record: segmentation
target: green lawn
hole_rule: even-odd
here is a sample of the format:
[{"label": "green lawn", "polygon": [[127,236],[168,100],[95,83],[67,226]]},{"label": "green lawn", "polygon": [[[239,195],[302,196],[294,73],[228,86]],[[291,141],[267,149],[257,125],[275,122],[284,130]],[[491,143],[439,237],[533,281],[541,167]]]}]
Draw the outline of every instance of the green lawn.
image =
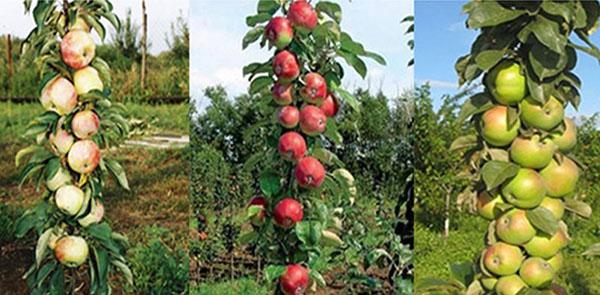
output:
[{"label": "green lawn", "polygon": [[190,293],[192,295],[255,295],[268,294],[268,290],[266,286],[257,282],[255,278],[241,278],[236,280],[219,283],[203,283],[197,286],[191,288]]}]

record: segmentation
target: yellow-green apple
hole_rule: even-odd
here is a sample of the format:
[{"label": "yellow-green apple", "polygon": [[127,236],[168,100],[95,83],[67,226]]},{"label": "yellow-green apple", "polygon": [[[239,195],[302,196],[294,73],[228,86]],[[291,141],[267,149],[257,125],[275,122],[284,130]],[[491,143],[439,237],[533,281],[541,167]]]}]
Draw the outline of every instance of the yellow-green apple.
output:
[{"label": "yellow-green apple", "polygon": [[72,120],[71,128],[75,135],[80,139],[89,139],[98,132],[100,126],[100,122],[99,118],[95,112],[91,110],[84,110],[76,113]]},{"label": "yellow-green apple", "polygon": [[298,161],[294,171],[295,177],[297,182],[300,187],[312,189],[320,187],[324,180],[325,176],[325,169],[323,165],[315,158],[310,156],[306,156]]},{"label": "yellow-green apple", "polygon": [[319,107],[324,113],[327,117],[334,117],[337,113],[339,109],[339,103],[337,99],[333,94],[329,93],[319,106]]},{"label": "yellow-green apple", "polygon": [[85,67],[92,61],[95,56],[95,51],[96,47],[91,35],[91,34],[83,30],[74,30],[67,33],[63,38],[60,44],[60,49],[62,58],[65,64],[72,68],[77,70]]},{"label": "yellow-green apple", "polygon": [[83,264],[87,260],[89,252],[88,244],[82,237],[76,236],[65,236],[59,239],[54,250],[57,260],[62,264],[68,267],[77,267]]},{"label": "yellow-green apple", "polygon": [[291,22],[293,26],[302,30],[307,31],[313,30],[317,25],[317,15],[315,11],[311,5],[304,0],[295,0],[290,6],[288,12],[287,17]]},{"label": "yellow-green apple", "polygon": [[68,132],[61,128],[57,128],[55,132],[50,134],[49,141],[54,151],[62,155],[68,153],[75,140],[73,136]]},{"label": "yellow-green apple", "polygon": [[550,138],[541,139],[539,135],[534,135],[530,138],[520,137],[515,138],[511,145],[510,152],[510,157],[512,161],[526,168],[541,169],[548,165],[552,159],[553,155],[556,150],[556,146]]},{"label": "yellow-green apple", "polygon": [[293,227],[296,223],[301,221],[303,217],[303,208],[301,203],[292,198],[285,198],[280,201],[276,205],[273,210],[273,217],[277,225],[283,228],[289,228]]},{"label": "yellow-green apple", "polygon": [[544,181],[536,171],[528,168],[520,168],[515,176],[511,179],[503,184],[501,191],[502,195],[506,201],[520,208],[528,209],[533,208],[539,205],[546,194],[546,187]]},{"label": "yellow-green apple", "polygon": [[494,97],[497,102],[504,105],[512,105],[521,101],[527,93],[526,79],[521,70],[519,63],[510,60],[506,60],[501,62],[490,71],[486,77],[486,84],[487,88]]},{"label": "yellow-green apple", "polygon": [[563,216],[565,211],[565,207],[564,203],[560,198],[545,197],[542,201],[539,206],[546,209],[550,211],[554,217],[558,220],[562,219]]},{"label": "yellow-green apple", "polygon": [[512,209],[501,216],[496,223],[496,235],[504,242],[515,245],[520,245],[527,242],[535,236],[536,232],[535,228],[531,224],[526,215],[526,211],[519,209]]},{"label": "yellow-green apple", "polygon": [[100,162],[101,154],[99,149],[95,142],[91,140],[82,140],[75,142],[68,153],[67,160],[70,168],[75,171],[82,174],[88,174],[94,171],[94,170]]},{"label": "yellow-green apple", "polygon": [[104,215],[104,207],[102,203],[97,199],[95,199],[92,203],[90,212],[84,217],[79,219],[78,222],[81,226],[86,227],[92,224],[100,223]]},{"label": "yellow-green apple", "polygon": [[299,76],[300,72],[299,66],[295,55],[289,51],[283,50],[276,54],[273,60],[273,71],[278,78],[278,82],[282,84],[288,84]]},{"label": "yellow-green apple", "polygon": [[60,76],[57,76],[47,82],[42,90],[40,98],[41,103],[45,110],[51,110],[61,115],[66,115],[72,111],[78,103],[76,89],[70,81]]},{"label": "yellow-green apple", "polygon": [[529,242],[524,245],[525,250],[529,255],[546,259],[550,258],[557,254],[560,250],[568,244],[569,238],[565,230],[559,227],[559,230],[551,237],[547,235],[539,234],[533,237]]},{"label": "yellow-green apple", "polygon": [[284,106],[279,109],[277,114],[278,122],[284,127],[289,129],[294,128],[298,125],[300,118],[300,111],[294,106]]},{"label": "yellow-green apple", "polygon": [[564,108],[562,103],[551,95],[550,98],[543,105],[529,97],[525,98],[520,104],[521,115],[520,116],[522,122],[528,126],[538,128],[547,131],[549,131],[557,126],[564,120]]},{"label": "yellow-green apple", "polygon": [[289,45],[292,41],[293,37],[293,31],[292,26],[290,21],[284,17],[278,16],[271,19],[265,28],[265,35],[270,44],[278,49],[282,49]]},{"label": "yellow-green apple", "polygon": [[482,116],[480,122],[480,132],[485,141],[491,145],[499,147],[509,145],[518,134],[520,123],[518,119],[513,126],[509,126],[508,117],[508,107],[498,105],[493,107],[485,112]]},{"label": "yellow-green apple", "polygon": [[524,282],[529,286],[533,288],[542,288],[549,287],[554,277],[554,271],[551,265],[545,260],[541,258],[537,257],[530,257],[523,262],[519,271],[519,275]]},{"label": "yellow-green apple", "polygon": [[273,87],[272,89],[272,93],[274,101],[279,105],[285,106],[291,104],[293,100],[293,84],[282,84],[278,82],[276,82]]},{"label": "yellow-green apple", "polygon": [[552,267],[555,273],[558,273],[562,267],[564,262],[564,257],[562,253],[560,252],[558,252],[558,253],[546,261],[552,266]]},{"label": "yellow-green apple", "polygon": [[266,215],[266,210],[267,202],[265,198],[261,196],[256,196],[251,199],[247,207],[249,208],[253,206],[257,207],[260,209],[257,213],[252,215],[251,219],[251,223],[256,226],[261,226],[264,222]]},{"label": "yellow-green apple", "polygon": [[71,175],[70,174],[66,169],[61,166],[57,170],[56,174],[46,181],[46,185],[49,190],[51,191],[55,191],[59,189],[59,188],[71,183],[72,179]]},{"label": "yellow-green apple", "polygon": [[66,185],[61,187],[56,191],[55,196],[55,201],[56,205],[61,211],[70,216],[77,214],[81,209],[85,199],[85,195],[83,191],[79,187],[72,185]]},{"label": "yellow-green apple", "polygon": [[524,258],[520,248],[503,242],[497,242],[487,247],[483,255],[483,264],[488,271],[496,275],[503,276],[514,274],[517,272]]},{"label": "yellow-green apple", "polygon": [[88,66],[76,71],[73,76],[74,84],[77,94],[81,95],[89,92],[93,90],[97,90],[102,91],[104,87],[103,83],[96,69],[90,66]]},{"label": "yellow-green apple", "polygon": [[327,122],[327,117],[322,110],[315,106],[311,105],[306,105],[301,108],[300,113],[300,121],[299,119],[300,128],[305,135],[311,136],[315,136],[320,134],[324,132],[326,128]]},{"label": "yellow-green apple", "polygon": [[500,203],[501,204],[505,202],[502,197],[499,193],[495,193],[493,197],[490,192],[485,191],[481,191],[478,195],[477,200],[477,210],[480,216],[484,217],[485,219],[492,220],[497,218],[499,214],[500,210],[497,210],[496,205]]},{"label": "yellow-green apple", "polygon": [[516,295],[523,289],[528,287],[523,281],[518,275],[510,275],[508,276],[500,277],[496,283],[495,290],[497,295]]},{"label": "yellow-green apple", "polygon": [[572,160],[565,156],[563,159],[562,164],[553,159],[545,168],[540,171],[540,175],[546,185],[548,195],[552,197],[562,197],[567,196],[574,192],[576,187],[576,184],[579,178],[579,168]]},{"label": "yellow-green apple", "polygon": [[295,162],[302,158],[305,154],[307,150],[307,146],[305,141],[302,135],[297,132],[293,131],[288,131],[282,135],[279,139],[278,146],[278,151],[281,157],[285,160]]},{"label": "yellow-green apple", "polygon": [[484,276],[480,278],[480,282],[484,289],[490,291],[495,289],[495,286],[498,280],[498,278],[490,276],[485,276],[484,274]]},{"label": "yellow-green apple", "polygon": [[553,142],[557,145],[559,150],[565,153],[570,151],[575,145],[577,141],[577,128],[575,122],[569,118],[565,118],[564,121],[565,128],[563,132],[553,132],[551,135]]},{"label": "yellow-green apple", "polygon": [[327,96],[327,84],[324,78],[318,73],[313,72],[307,74],[304,78],[305,86],[301,89],[300,93],[304,101],[308,103],[319,105],[324,101]]},{"label": "yellow-green apple", "polygon": [[90,32],[90,28],[86,21],[81,18],[82,17],[77,17],[75,21],[70,25],[70,29],[71,31],[80,30],[86,32]]},{"label": "yellow-green apple", "polygon": [[292,264],[288,265],[284,273],[280,276],[279,281],[279,285],[281,290],[284,295],[302,295],[308,287],[309,281],[309,270],[298,264]]}]

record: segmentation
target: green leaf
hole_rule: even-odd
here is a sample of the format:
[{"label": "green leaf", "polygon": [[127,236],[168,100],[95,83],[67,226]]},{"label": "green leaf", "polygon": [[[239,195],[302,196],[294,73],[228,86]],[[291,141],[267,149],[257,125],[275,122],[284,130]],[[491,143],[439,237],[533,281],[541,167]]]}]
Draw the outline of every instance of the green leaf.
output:
[{"label": "green leaf", "polygon": [[323,134],[329,139],[336,144],[342,144],[343,142],[343,138],[341,134],[339,132],[335,120],[329,119],[328,121],[327,119],[326,129],[324,133]]},{"label": "green leaf", "polygon": [[363,56],[368,57],[372,59],[381,65],[387,65],[387,64],[384,58],[380,55],[376,53],[372,52],[365,51],[365,52],[363,55]]},{"label": "green leaf", "polygon": [[493,160],[486,163],[482,168],[480,172],[484,181],[487,190],[490,191],[516,175],[520,169],[518,165],[509,162],[497,161]]},{"label": "green leaf", "polygon": [[257,15],[249,16],[246,19],[246,23],[249,27],[253,27],[258,24],[261,23],[263,23],[270,20],[272,17],[272,15],[268,13],[258,13]]},{"label": "green leaf", "polygon": [[476,145],[478,141],[478,139],[476,135],[466,135],[457,138],[453,141],[449,149],[449,151],[453,151],[472,147]]},{"label": "green leaf", "polygon": [[341,47],[342,50],[355,55],[363,55],[365,54],[365,50],[362,44],[359,43],[354,41],[347,33],[343,32],[342,32],[340,37]]},{"label": "green leaf", "polygon": [[122,187],[127,190],[130,190],[128,183],[128,182],[125,171],[121,165],[115,160],[106,160],[105,162],[108,169]]},{"label": "green leaf", "polygon": [[316,246],[319,242],[321,238],[322,232],[322,227],[321,223],[315,222],[305,221],[300,222],[296,223],[295,228],[295,232],[297,237],[304,245],[309,246]]},{"label": "green leaf", "polygon": [[481,69],[485,71],[487,71],[494,67],[504,56],[505,54],[505,50],[486,50],[479,52],[475,57],[475,61],[480,68]]},{"label": "green leaf", "polygon": [[20,238],[21,238],[35,226],[37,222],[37,219],[35,215],[31,212],[25,212],[17,221],[15,231],[15,237]]},{"label": "green leaf", "polygon": [[263,194],[268,197],[273,196],[281,189],[281,177],[273,170],[269,169],[262,173],[259,178],[260,188]]},{"label": "green leaf", "polygon": [[36,245],[35,254],[35,259],[36,265],[39,269],[39,267],[45,256],[46,251],[50,237],[53,232],[53,228],[47,228],[39,237]]},{"label": "green leaf", "polygon": [[242,45],[242,49],[246,49],[249,45],[257,41],[264,33],[264,26],[257,26],[246,33],[246,34],[243,38]]},{"label": "green leaf", "polygon": [[494,26],[513,20],[526,13],[528,11],[515,9],[515,10],[505,8],[496,1],[473,1],[463,6],[463,11],[469,14],[467,25],[469,28],[476,29],[486,27]]},{"label": "green leaf", "polygon": [[600,243],[597,243],[592,245],[581,255],[588,256],[600,256]]},{"label": "green leaf", "polygon": [[474,281],[475,272],[474,271],[474,266],[472,262],[466,262],[455,264],[450,264],[449,268],[453,278],[460,282],[463,286],[467,286]]},{"label": "green leaf", "polygon": [[249,231],[241,234],[240,235],[237,240],[240,245],[246,245],[253,241],[258,237],[258,233],[254,231]]},{"label": "green leaf", "polygon": [[19,167],[21,163],[21,160],[28,155],[32,154],[41,153],[46,153],[47,151],[44,147],[37,145],[31,145],[18,151],[15,158],[15,167]]},{"label": "green leaf", "polygon": [[54,274],[51,279],[50,286],[50,294],[55,295],[60,295],[65,294],[64,285],[64,272],[62,267],[58,267],[54,273]]},{"label": "green leaf", "polygon": [[46,19],[52,10],[53,9],[52,2],[47,0],[38,0],[36,6],[33,11],[33,16],[38,29],[38,31],[42,29],[44,25]]},{"label": "green leaf", "polygon": [[568,198],[564,200],[565,206],[565,208],[570,211],[582,217],[586,218],[590,218],[592,213],[592,208],[587,204],[581,201],[580,201],[574,199]]},{"label": "green leaf", "polygon": [[133,275],[131,269],[126,264],[122,262],[117,260],[111,259],[111,263],[117,267],[123,275],[127,281],[130,286],[133,286]]},{"label": "green leaf", "polygon": [[57,264],[56,260],[44,264],[40,269],[39,265],[36,267],[40,270],[37,273],[35,281],[36,281],[35,285],[39,288],[43,285],[43,283],[46,279],[55,269],[57,265]]},{"label": "green leaf", "polygon": [[551,236],[555,234],[558,229],[558,220],[554,216],[551,211],[543,207],[538,207],[531,210],[527,210],[526,213],[527,218],[535,228]]},{"label": "green leaf", "polygon": [[311,269],[309,271],[309,276],[312,280],[313,281],[317,282],[318,285],[322,287],[324,287],[326,286],[326,282],[322,275],[317,270]]},{"label": "green leaf", "polygon": [[366,255],[363,262],[365,264],[365,268],[367,268],[377,263],[380,259],[385,257],[391,261],[393,261],[393,259],[391,255],[385,249],[379,248],[373,250]]},{"label": "green leaf", "polygon": [[485,112],[494,106],[493,102],[488,93],[482,92],[476,94],[472,96],[467,100],[465,102],[462,106],[459,114],[456,120],[460,123],[463,123],[466,119],[474,115]]},{"label": "green leaf", "polygon": [[343,102],[347,104],[356,112],[360,112],[360,103],[356,97],[347,91],[341,88],[336,86],[334,90],[336,94],[336,97],[341,98]]},{"label": "green leaf", "polygon": [[280,8],[280,4],[275,0],[259,0],[257,7],[257,12],[260,13],[265,13],[271,15],[272,15]]},{"label": "green leaf", "polygon": [[339,24],[341,22],[342,18],[341,8],[339,4],[327,1],[320,1],[315,7],[317,11],[322,12],[324,13],[335,21]]},{"label": "green leaf", "polygon": [[323,163],[327,165],[334,165],[334,164],[340,167],[344,166],[344,164],[338,157],[338,156],[329,150],[324,148],[314,148],[312,153],[312,157],[313,156]]},{"label": "green leaf", "polygon": [[534,44],[531,49],[529,53],[529,57],[530,63],[537,77],[541,80],[557,75],[562,72],[567,65],[568,60],[566,55],[557,54],[557,53],[540,44]]},{"label": "green leaf", "polygon": [[260,92],[266,90],[264,89],[269,89],[274,82],[272,78],[268,76],[262,76],[256,78],[250,83],[249,92],[252,95]]},{"label": "green leaf", "polygon": [[111,236],[111,229],[109,225],[103,222],[98,224],[93,224],[87,227],[87,230],[90,235],[98,239],[103,241],[107,241],[110,240]]},{"label": "green leaf", "polygon": [[547,47],[555,52],[560,55],[564,54],[566,45],[568,40],[566,36],[562,35],[559,29],[559,24],[544,17],[540,15],[537,15],[535,21],[531,24],[530,28],[533,33],[539,41]]},{"label": "green leaf", "polygon": [[269,282],[271,282],[277,279],[285,273],[287,268],[286,266],[278,265],[270,265],[265,268],[265,280]]}]

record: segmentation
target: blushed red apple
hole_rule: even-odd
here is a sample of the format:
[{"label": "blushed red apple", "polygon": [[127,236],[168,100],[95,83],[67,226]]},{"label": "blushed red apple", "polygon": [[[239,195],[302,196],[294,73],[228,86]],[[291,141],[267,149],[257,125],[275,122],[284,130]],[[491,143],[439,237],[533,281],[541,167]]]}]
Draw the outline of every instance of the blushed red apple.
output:
[{"label": "blushed red apple", "polygon": [[77,267],[83,264],[87,259],[89,254],[89,250],[87,242],[82,237],[76,236],[66,236],[59,239],[55,247],[54,252],[57,259],[60,263],[68,267]]},{"label": "blushed red apple", "polygon": [[73,136],[62,128],[57,128],[55,133],[51,133],[49,137],[49,141],[53,149],[58,153],[62,155],[68,153],[75,140]]},{"label": "blushed red apple", "polygon": [[339,103],[337,99],[333,94],[329,93],[319,106],[319,107],[327,117],[334,117],[337,113],[339,109]]},{"label": "blushed red apple", "polygon": [[97,133],[100,126],[100,122],[99,118],[96,113],[90,110],[84,110],[76,113],[72,120],[71,127],[75,135],[80,139],[88,139]]},{"label": "blushed red apple", "polygon": [[299,66],[295,55],[289,51],[283,50],[276,54],[273,60],[273,71],[278,78],[280,83],[285,84],[289,83],[294,80],[299,76],[300,72]]},{"label": "blushed red apple", "polygon": [[325,176],[325,169],[323,165],[315,158],[310,156],[306,156],[298,161],[295,170],[295,177],[300,187],[312,189],[320,187],[324,180]]},{"label": "blushed red apple", "polygon": [[60,115],[66,115],[72,111],[78,103],[76,89],[70,81],[60,76],[57,76],[50,80],[44,87],[41,93],[40,99],[41,103],[45,110],[50,110],[54,111]]},{"label": "blushed red apple", "polygon": [[67,159],[69,166],[75,171],[82,174],[87,174],[93,172],[100,162],[101,154],[99,149],[95,142],[91,140],[80,140],[75,143],[71,148],[68,154]]},{"label": "blushed red apple", "polygon": [[265,28],[265,35],[270,44],[278,49],[282,49],[289,45],[292,41],[293,37],[293,31],[292,26],[290,21],[284,17],[278,16],[271,19]]},{"label": "blushed red apple", "polygon": [[278,82],[276,82],[273,87],[272,89],[272,93],[274,101],[279,105],[285,106],[291,104],[293,101],[293,84],[282,84]]},{"label": "blushed red apple", "polygon": [[326,128],[327,122],[327,117],[322,110],[315,106],[311,105],[305,105],[300,111],[300,127],[303,133],[310,136],[315,136],[324,132]]},{"label": "blushed red apple", "polygon": [[303,157],[307,151],[307,147],[306,142],[302,136],[298,133],[294,131],[288,131],[282,135],[279,139],[278,147],[278,151],[282,158],[289,161],[297,161]]},{"label": "blushed red apple", "polygon": [[290,6],[287,17],[291,22],[293,26],[301,29],[310,31],[314,29],[317,25],[317,14],[313,8],[310,4],[303,0],[295,0]]},{"label": "blushed red apple", "polygon": [[294,106],[285,106],[281,108],[280,108],[277,115],[279,123],[284,127],[289,129],[294,128],[298,125],[300,117],[300,113],[298,109]]},{"label": "blushed red apple", "polygon": [[327,84],[324,78],[318,73],[312,72],[314,73],[308,73],[304,78],[305,86],[301,89],[300,93],[303,99],[308,103],[320,105],[327,96]]},{"label": "blushed red apple", "polygon": [[296,223],[301,221],[303,218],[303,208],[301,203],[296,200],[292,198],[284,198],[276,205],[273,211],[273,217],[277,225],[283,228],[289,228],[293,227]]},{"label": "blushed red apple", "polygon": [[95,56],[95,49],[96,47],[90,33],[83,30],[73,30],[66,34],[60,44],[60,49],[62,58],[65,64],[72,68],[77,70],[86,67],[92,60]]}]

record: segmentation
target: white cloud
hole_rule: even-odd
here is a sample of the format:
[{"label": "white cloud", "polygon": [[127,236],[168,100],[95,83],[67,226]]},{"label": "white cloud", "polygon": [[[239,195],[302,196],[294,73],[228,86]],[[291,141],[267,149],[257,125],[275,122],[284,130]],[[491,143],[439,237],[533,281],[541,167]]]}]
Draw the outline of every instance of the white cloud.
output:
[{"label": "white cloud", "polygon": [[417,80],[418,84],[422,85],[425,84],[429,84],[432,88],[441,89],[452,89],[456,90],[459,88],[458,83],[454,82],[444,81],[429,79],[425,79],[423,80]]}]

